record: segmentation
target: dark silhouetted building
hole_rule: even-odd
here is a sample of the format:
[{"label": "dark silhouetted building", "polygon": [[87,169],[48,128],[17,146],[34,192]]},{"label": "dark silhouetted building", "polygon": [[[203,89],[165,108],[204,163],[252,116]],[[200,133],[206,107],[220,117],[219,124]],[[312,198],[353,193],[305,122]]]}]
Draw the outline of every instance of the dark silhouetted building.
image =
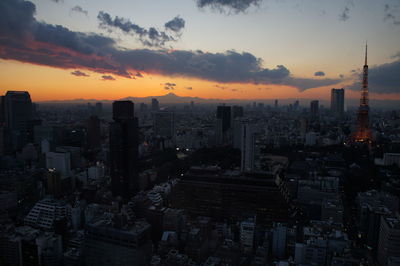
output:
[{"label": "dark silhouetted building", "polygon": [[92,116],[88,119],[87,124],[87,149],[93,151],[98,150],[100,149],[101,141],[101,136],[100,121],[98,117],[96,116]]},{"label": "dark silhouetted building", "polygon": [[335,116],[339,118],[342,118],[344,114],[344,99],[345,91],[342,87],[342,89],[337,89],[333,88],[331,91],[331,111],[334,115]]},{"label": "dark silhouetted building", "polygon": [[314,100],[310,102],[310,108],[311,118],[316,119],[314,118],[318,118],[319,112],[319,102],[318,100]]},{"label": "dark silhouetted building", "polygon": [[7,143],[9,144],[8,148],[12,151],[22,148],[26,144],[28,143],[29,138],[29,130],[30,122],[32,118],[32,104],[30,96],[28,92],[24,91],[8,91],[4,98],[4,116],[6,131],[8,138]]},{"label": "dark silhouetted building", "polygon": [[138,124],[137,120],[134,116],[134,104],[130,101],[115,101],[113,104],[113,117],[114,121],[110,125],[110,168],[112,192],[114,196],[120,196],[125,199],[132,197],[136,191],[138,191],[137,165],[138,155]]}]

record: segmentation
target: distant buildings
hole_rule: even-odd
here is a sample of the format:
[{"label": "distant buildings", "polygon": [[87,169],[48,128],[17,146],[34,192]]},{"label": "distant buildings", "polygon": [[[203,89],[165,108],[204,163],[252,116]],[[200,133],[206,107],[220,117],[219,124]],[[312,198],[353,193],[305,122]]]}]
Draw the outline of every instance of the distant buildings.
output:
[{"label": "distant buildings", "polygon": [[[380,229],[379,233],[378,256],[377,255],[378,260],[381,265],[398,265],[400,253],[400,216],[398,212],[397,214],[393,216],[381,217]],[[392,264],[389,264],[389,261],[398,261]]]},{"label": "distant buildings", "polygon": [[115,121],[110,124],[110,165],[111,185],[113,196],[120,196],[125,199],[132,197],[139,188],[138,185],[137,162],[138,154],[138,124],[137,120],[134,116],[134,104],[130,101],[115,101],[113,104],[113,120]]},{"label": "distant buildings", "polygon": [[344,115],[344,107],[345,91],[342,87],[342,89],[337,89],[333,88],[331,91],[331,111],[334,116],[338,118],[342,118]]}]

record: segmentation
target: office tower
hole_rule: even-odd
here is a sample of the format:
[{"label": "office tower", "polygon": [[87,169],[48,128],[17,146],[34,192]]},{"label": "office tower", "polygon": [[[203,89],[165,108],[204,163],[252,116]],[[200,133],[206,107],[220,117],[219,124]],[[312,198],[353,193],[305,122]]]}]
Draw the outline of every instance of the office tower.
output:
[{"label": "office tower", "polygon": [[110,124],[110,164],[111,186],[112,192],[114,196],[120,196],[124,199],[128,199],[133,196],[135,192],[139,190],[138,185],[137,169],[138,149],[138,125],[137,120],[134,116],[134,104],[130,101],[115,101],[113,104],[113,120],[115,121]]},{"label": "office tower", "polygon": [[152,249],[152,243],[150,237],[150,230],[151,226],[145,221],[138,221],[128,224],[119,214],[109,219],[106,215],[86,224],[86,230],[84,249],[84,255],[85,265],[96,265],[100,266],[117,265],[130,265],[134,266],[149,265]]},{"label": "office tower", "polygon": [[176,132],[175,123],[175,114],[172,112],[156,112],[154,113],[153,114],[153,124],[154,132],[156,136],[159,136],[164,139],[168,139],[172,140],[173,143],[175,143]]},{"label": "office tower", "polygon": [[224,133],[231,128],[231,107],[229,106],[218,106],[217,109],[217,119],[220,119],[222,123],[222,132]]},{"label": "office tower", "polygon": [[229,106],[218,106],[217,109],[216,130],[215,128],[216,138],[216,144],[219,145],[227,144],[228,143],[230,139],[229,130],[231,127],[231,107]]},{"label": "office tower", "polygon": [[86,134],[87,139],[86,143],[87,147],[87,149],[91,151],[95,151],[100,150],[101,142],[101,134],[100,121],[98,117],[96,116],[91,116],[87,121],[87,136]]},{"label": "office tower", "polygon": [[318,118],[319,112],[319,102],[318,100],[314,100],[310,102],[310,108],[311,118],[315,119]]},{"label": "office tower", "polygon": [[253,172],[254,170],[254,144],[255,146],[254,139],[254,130],[252,125],[248,123],[243,123],[241,129],[241,171],[244,172]]},{"label": "office tower", "polygon": [[334,116],[338,118],[342,118],[344,115],[344,101],[345,91],[342,87],[342,89],[337,89],[333,88],[331,91],[331,111]]},{"label": "office tower", "polygon": [[28,143],[29,137],[29,123],[32,118],[32,104],[30,96],[28,92],[24,91],[7,91],[7,92],[4,98],[4,117],[5,125],[8,136],[8,140],[9,148],[13,151],[21,148]]},{"label": "office tower", "polygon": [[232,109],[232,119],[238,118],[239,117],[243,117],[244,113],[243,108],[242,106],[233,106]]},{"label": "office tower", "polygon": [[274,103],[274,108],[277,109],[278,107],[278,100],[276,99]]},{"label": "office tower", "polygon": [[[400,253],[400,216],[397,212],[396,215],[392,216],[381,217],[378,248],[378,255],[377,257],[380,265],[388,265],[388,261],[394,257],[398,257]],[[396,263],[392,265],[397,265]]]},{"label": "office tower", "polygon": [[159,111],[159,101],[155,98],[153,98],[151,102],[151,107],[152,111]]},{"label": "office tower", "polygon": [[300,106],[299,103],[299,102],[300,101],[296,100],[293,105],[293,107],[294,111],[298,111]]},{"label": "office tower", "polygon": [[369,123],[369,112],[368,79],[368,75],[367,52],[367,47],[366,45],[365,58],[365,63],[363,69],[363,75],[361,95],[360,104],[358,111],[357,122],[357,128],[353,135],[353,141],[358,142],[366,142],[372,140],[372,134]]}]

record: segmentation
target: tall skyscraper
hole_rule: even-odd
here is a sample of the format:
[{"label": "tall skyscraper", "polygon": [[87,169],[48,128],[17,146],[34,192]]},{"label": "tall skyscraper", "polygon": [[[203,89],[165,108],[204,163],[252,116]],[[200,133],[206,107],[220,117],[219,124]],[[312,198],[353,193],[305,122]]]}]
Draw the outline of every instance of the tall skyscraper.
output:
[{"label": "tall skyscraper", "polygon": [[344,114],[344,101],[345,91],[342,87],[342,89],[337,89],[333,88],[331,91],[331,110],[332,114],[338,118],[342,118]]},{"label": "tall skyscraper", "polygon": [[100,149],[101,141],[101,136],[100,121],[98,117],[96,116],[91,116],[87,121],[87,142],[86,140],[87,149],[91,151],[95,151]]},{"label": "tall skyscraper", "polygon": [[231,126],[231,107],[229,106],[218,106],[217,109],[217,119],[221,119],[222,121],[222,132],[225,133]]},{"label": "tall skyscraper", "polygon": [[218,145],[225,144],[229,141],[229,133],[228,131],[231,127],[231,107],[229,106],[218,106],[217,109],[216,131],[216,141]]},{"label": "tall skyscraper", "polygon": [[241,171],[244,172],[253,172],[254,170],[254,159],[255,149],[254,130],[252,125],[246,122],[242,124],[241,131]]},{"label": "tall skyscraper", "polygon": [[319,113],[319,102],[318,100],[314,100],[310,102],[310,108],[311,118],[313,118],[314,119],[318,117]]},{"label": "tall skyscraper", "polygon": [[126,200],[133,196],[139,189],[138,184],[137,170],[138,148],[138,124],[137,120],[134,116],[134,104],[130,101],[115,101],[113,104],[113,120],[115,121],[110,124],[110,163],[111,185],[112,192],[114,196],[120,196]]},{"label": "tall skyscraper", "polygon": [[173,143],[174,145],[176,136],[175,119],[175,114],[172,112],[156,112],[154,113],[153,114],[153,124],[154,132],[156,136],[159,136],[164,139],[172,141],[172,145]]},{"label": "tall skyscraper", "polygon": [[357,122],[357,128],[353,135],[353,140],[356,142],[366,142],[372,140],[372,134],[369,123],[369,108],[368,75],[367,52],[367,46],[366,44],[365,57],[365,63],[363,69],[363,76],[361,93],[360,104],[358,111]]},{"label": "tall skyscraper", "polygon": [[29,137],[29,123],[32,119],[32,104],[30,96],[28,92],[24,91],[7,91],[7,92],[4,98],[4,115],[5,125],[8,136],[8,144],[10,144],[9,148],[13,151],[21,148],[28,143]]},{"label": "tall skyscraper", "polygon": [[159,101],[155,98],[153,98],[151,102],[151,107],[152,111],[159,111]]}]

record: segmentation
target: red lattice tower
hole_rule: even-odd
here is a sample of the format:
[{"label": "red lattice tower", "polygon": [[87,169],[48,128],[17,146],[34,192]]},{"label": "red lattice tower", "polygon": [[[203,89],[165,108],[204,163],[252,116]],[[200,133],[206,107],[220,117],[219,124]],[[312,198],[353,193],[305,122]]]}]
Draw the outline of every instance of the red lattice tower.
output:
[{"label": "red lattice tower", "polygon": [[368,142],[372,140],[372,135],[369,123],[369,112],[368,79],[368,75],[367,52],[367,46],[366,44],[365,57],[365,63],[363,69],[363,77],[361,95],[360,104],[358,112],[357,123],[357,130],[353,134],[353,141],[358,142]]}]

